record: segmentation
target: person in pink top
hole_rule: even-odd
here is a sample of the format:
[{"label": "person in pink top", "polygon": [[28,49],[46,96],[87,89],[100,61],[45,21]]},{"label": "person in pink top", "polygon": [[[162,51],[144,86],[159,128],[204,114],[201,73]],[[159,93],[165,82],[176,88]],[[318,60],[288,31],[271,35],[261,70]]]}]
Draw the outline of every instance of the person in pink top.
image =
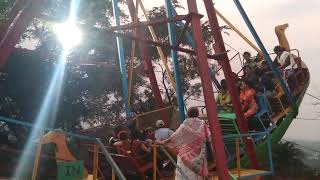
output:
[{"label": "person in pink top", "polygon": [[207,159],[206,154],[206,141],[209,140],[209,130],[207,125],[204,120],[198,119],[199,113],[198,108],[194,107],[188,108],[188,116],[176,131],[171,135],[169,139],[162,141],[158,141],[158,144],[177,149],[178,154],[177,159],[177,163],[183,173],[181,174],[179,170],[176,170],[176,180],[186,180],[184,179],[195,180],[202,179],[208,175]]}]

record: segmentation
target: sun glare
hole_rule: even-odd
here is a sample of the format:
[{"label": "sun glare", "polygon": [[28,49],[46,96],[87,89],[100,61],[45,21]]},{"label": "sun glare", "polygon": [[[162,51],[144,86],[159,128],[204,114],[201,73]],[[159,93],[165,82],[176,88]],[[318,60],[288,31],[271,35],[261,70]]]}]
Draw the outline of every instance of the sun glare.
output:
[{"label": "sun glare", "polygon": [[59,24],[55,24],[53,28],[54,31],[57,36],[58,40],[61,42],[64,47],[65,48],[69,49],[76,46],[81,43],[82,38],[82,34],[80,30],[76,25],[75,23],[66,21],[68,22]]}]

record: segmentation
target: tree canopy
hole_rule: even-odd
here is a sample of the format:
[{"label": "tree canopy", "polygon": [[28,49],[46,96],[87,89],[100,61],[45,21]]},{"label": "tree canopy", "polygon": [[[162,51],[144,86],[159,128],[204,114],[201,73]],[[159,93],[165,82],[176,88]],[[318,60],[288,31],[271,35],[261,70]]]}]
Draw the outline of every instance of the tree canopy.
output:
[{"label": "tree canopy", "polygon": [[[116,37],[103,31],[103,28],[110,27],[113,23],[113,14],[111,0],[94,0],[90,1],[81,1],[77,15],[77,20],[84,35],[82,43],[72,50],[69,55],[63,84],[63,88],[57,113],[57,118],[54,127],[69,131],[73,131],[102,124],[107,124],[114,126],[124,122],[124,107],[121,92],[120,74],[118,66],[118,58],[116,48]],[[33,48],[33,50],[17,49],[10,56],[1,74],[0,115],[33,122],[38,112],[51,80],[52,75],[57,65],[57,61],[63,49],[52,30],[53,23],[65,21],[69,12],[70,1],[50,0],[41,5],[40,15],[32,21],[21,38],[18,47],[27,48]],[[135,113],[142,113],[155,109],[155,102],[149,81],[143,72],[143,62],[138,52],[134,66],[132,107]],[[195,81],[199,77],[196,68],[195,57],[191,55],[179,54],[179,58],[184,95],[199,98],[201,94],[201,85]],[[173,86],[169,82],[166,72],[154,47],[148,47],[153,63],[164,102],[168,105],[177,105]],[[4,131],[13,135],[22,140],[26,137],[23,131],[28,134],[29,130],[4,122],[1,127],[6,127]],[[165,17],[165,8],[161,6],[148,11],[151,19]],[[162,24],[155,28],[160,40],[168,40],[167,24]],[[3,3],[0,10],[0,15],[5,23],[7,14],[13,4],[8,1],[0,1]],[[131,41],[124,38],[124,47],[127,64],[130,60]],[[82,66],[76,64],[84,60],[108,64],[108,67],[100,66]],[[121,21],[125,23],[129,22],[129,16],[122,10],[121,15]],[[164,49],[166,59],[170,59],[169,49]],[[145,27],[145,37],[152,39],[151,36]],[[212,38],[206,37],[208,48]],[[180,4],[174,3],[175,8],[181,8]],[[184,39],[183,46],[189,46]],[[121,9],[126,8],[124,3]],[[169,63],[171,70],[174,68]],[[178,33],[182,30],[177,28]],[[207,37],[209,33],[204,32]],[[131,30],[125,33],[132,33]]]}]

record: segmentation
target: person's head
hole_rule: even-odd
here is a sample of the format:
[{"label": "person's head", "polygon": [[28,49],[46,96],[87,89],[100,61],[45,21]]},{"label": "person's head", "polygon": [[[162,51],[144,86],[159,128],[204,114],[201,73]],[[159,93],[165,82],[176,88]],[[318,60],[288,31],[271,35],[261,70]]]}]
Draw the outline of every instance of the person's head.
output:
[{"label": "person's head", "polygon": [[144,133],[147,137],[151,134],[153,133],[153,128],[151,127],[147,127],[144,131]]},{"label": "person's head", "polygon": [[250,62],[251,54],[248,52],[244,52],[243,54],[243,58],[248,61],[249,60]]},{"label": "person's head", "polygon": [[259,53],[257,53],[255,61],[258,62],[262,61],[264,59],[262,55]]},{"label": "person's head", "polygon": [[264,75],[264,71],[262,69],[258,68],[255,70],[255,74],[259,77],[263,76]]},{"label": "person's head", "polygon": [[164,122],[161,120],[157,120],[156,123],[156,128],[163,128],[164,126]]},{"label": "person's head", "polygon": [[250,82],[246,80],[242,80],[241,82],[240,89],[242,90],[246,90],[250,88],[252,88],[252,86],[251,82]]},{"label": "person's head", "polygon": [[128,135],[127,131],[120,131],[118,134],[118,139],[124,141],[122,140],[127,140],[128,139]]},{"label": "person's head", "polygon": [[243,69],[243,73],[246,75],[251,73],[252,72],[252,68],[249,66],[244,66]]},{"label": "person's head", "polygon": [[263,61],[261,64],[261,66],[263,70],[267,70],[268,69],[268,65],[266,61]]},{"label": "person's head", "polygon": [[227,84],[225,79],[222,79],[220,83],[221,87],[221,91],[227,91]]},{"label": "person's head", "polygon": [[280,56],[281,54],[284,50],[281,46],[275,46],[274,49],[274,54],[275,52],[277,56]]},{"label": "person's head", "polygon": [[197,107],[192,107],[188,109],[187,113],[188,117],[192,118],[193,117],[198,117],[199,115],[199,111]]}]

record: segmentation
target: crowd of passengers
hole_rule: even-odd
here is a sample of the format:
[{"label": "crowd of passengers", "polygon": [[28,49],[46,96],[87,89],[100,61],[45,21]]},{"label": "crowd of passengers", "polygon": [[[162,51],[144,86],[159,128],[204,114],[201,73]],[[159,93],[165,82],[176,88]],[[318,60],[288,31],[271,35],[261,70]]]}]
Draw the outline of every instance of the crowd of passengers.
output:
[{"label": "crowd of passengers", "polygon": [[[155,124],[155,128],[149,127],[143,130],[138,129],[137,124],[137,120],[133,119],[128,126],[128,131],[121,131],[117,133],[117,137],[110,138],[109,145],[114,148],[117,154],[133,157],[141,165],[152,162],[152,145],[154,142],[159,145],[164,145],[170,153],[172,155],[177,157],[177,163],[183,173],[182,175],[177,169],[175,173],[176,179],[185,179],[185,175],[193,179],[198,179],[198,177],[203,177],[208,175],[208,170],[206,150],[206,142],[210,142],[210,134],[208,126],[204,120],[199,117],[199,111],[197,107],[192,107],[188,109],[187,114],[188,118],[186,118],[176,131],[173,131],[167,127],[163,120],[157,120]],[[157,165],[159,169],[164,168],[169,162],[168,157],[161,151],[157,151]]]},{"label": "crowd of passengers", "polygon": [[[137,120],[133,119],[129,124],[128,131],[122,131],[118,132],[117,136],[110,139],[109,144],[115,149],[116,153],[127,156],[133,156],[141,165],[152,161],[152,147],[153,141],[170,149],[175,149],[177,153],[177,163],[183,174],[176,170],[175,174],[177,179],[182,179],[186,176],[192,179],[197,179],[208,175],[208,164],[207,160],[208,146],[207,142],[210,142],[210,132],[206,123],[203,119],[199,118],[199,111],[197,107],[190,107],[187,112],[188,116],[176,131],[172,131],[162,120],[157,120],[154,127],[149,127],[143,130],[137,129]],[[237,88],[239,91],[241,104],[245,119],[248,123],[249,129],[254,129],[257,127],[255,123],[251,123],[254,116],[259,110],[258,105],[256,100],[256,96],[264,95],[270,99],[277,93],[275,87],[273,75],[266,62],[260,55],[253,59],[248,51],[243,54],[244,61],[243,74],[240,78],[237,74],[233,73]],[[277,46],[273,49],[277,56],[273,62],[275,67],[277,67],[288,84],[296,83],[295,70],[297,67],[292,55],[279,46]],[[219,112],[226,113],[232,113],[232,101],[227,88],[227,84],[226,80],[221,80],[221,90],[215,99],[218,106]],[[167,158],[161,159],[161,153],[158,162],[158,168],[166,164]],[[271,107],[268,107],[271,112]]]},{"label": "crowd of passengers", "polygon": [[[253,58],[249,52],[244,52],[243,55],[244,64],[243,65],[243,74],[240,78],[237,74],[233,73],[235,82],[236,82],[236,87],[239,91],[241,104],[244,115],[244,117],[248,124],[249,130],[261,130],[261,127],[257,121],[253,120],[255,115],[259,110],[259,108],[257,100],[259,96],[265,96],[268,111],[272,114],[272,109],[269,102],[278,93],[276,87],[277,83],[272,72],[267,63],[259,54]],[[298,66],[294,56],[283,48],[277,45],[274,49],[276,56],[273,62],[273,66],[278,69],[282,77],[287,84],[291,92],[297,91],[298,83],[296,75]],[[227,89],[227,83],[224,78],[221,82],[221,89],[216,99],[216,102],[218,106],[219,112],[228,113],[233,112],[232,106],[232,102],[231,97]],[[271,125],[270,121],[267,125]]]}]

